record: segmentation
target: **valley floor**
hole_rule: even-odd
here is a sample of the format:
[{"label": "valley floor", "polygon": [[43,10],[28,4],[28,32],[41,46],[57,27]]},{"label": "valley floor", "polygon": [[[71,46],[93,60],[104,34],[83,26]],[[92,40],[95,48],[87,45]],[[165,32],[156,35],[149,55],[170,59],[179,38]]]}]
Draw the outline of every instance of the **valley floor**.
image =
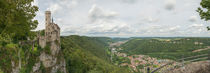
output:
[{"label": "valley floor", "polygon": [[[160,73],[192,73],[202,68],[205,68],[210,62],[208,61],[191,62],[178,62],[173,60],[167,59],[160,59],[148,56],[149,55],[144,55],[140,54],[136,55],[128,55],[127,53],[123,53],[119,51],[124,49],[120,48],[122,47],[118,47],[121,45],[127,42],[128,41],[122,41],[118,42],[110,44],[110,47],[112,55],[111,59],[112,58],[117,58],[119,59],[115,60],[112,59],[112,62],[116,63],[121,66],[124,67],[128,67],[131,71],[135,73],[146,73],[148,68],[150,68],[150,71],[152,71],[163,66],[165,66],[156,72]],[[207,48],[199,49],[193,51],[193,52],[197,52],[207,50],[210,48],[209,45]]]}]

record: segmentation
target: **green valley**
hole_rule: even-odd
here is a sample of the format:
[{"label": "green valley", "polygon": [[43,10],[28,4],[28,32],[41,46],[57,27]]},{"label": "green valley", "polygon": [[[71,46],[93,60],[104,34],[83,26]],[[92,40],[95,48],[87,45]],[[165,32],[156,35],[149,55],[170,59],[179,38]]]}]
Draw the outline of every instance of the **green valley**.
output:
[{"label": "green valley", "polygon": [[[178,69],[182,67],[186,64],[187,65],[195,62],[196,63],[203,62],[210,60],[210,54],[209,56],[210,50],[210,41],[209,43],[210,38],[200,38],[194,37],[196,38],[188,37],[183,38],[169,37],[170,38],[163,37],[165,38],[157,37],[145,37],[141,38],[130,38],[130,40],[118,42],[113,43],[111,47],[112,57],[113,62],[117,65],[119,65],[123,67],[127,67],[130,70],[135,73],[143,73],[148,72],[147,69],[149,68],[154,71],[154,70],[158,69],[158,70],[157,73],[168,73],[173,71],[173,69]],[[161,69],[159,71],[158,67],[159,68]]]},{"label": "green valley", "polygon": [[70,73],[129,73],[129,70],[123,67],[119,67],[115,65],[113,65],[110,61],[110,54],[108,46],[108,42],[103,42],[106,40],[110,40],[110,38],[94,37],[89,37],[83,36],[71,35],[73,36],[68,36],[60,38],[62,39],[62,48],[64,55],[66,59],[68,71]]},{"label": "green valley", "polygon": [[[167,38],[169,39],[163,38],[165,39],[160,38],[156,38],[146,39],[137,38],[129,41],[122,45],[121,46],[123,50],[120,52],[128,53],[128,55],[141,54],[146,55],[150,55],[148,56],[164,59],[170,59],[174,60],[184,58],[182,57],[187,57],[195,55],[203,54],[208,53],[210,52],[210,47],[209,49],[210,44],[209,39],[210,41],[210,38]],[[194,52],[192,52],[200,49],[206,49],[200,51]]]}]

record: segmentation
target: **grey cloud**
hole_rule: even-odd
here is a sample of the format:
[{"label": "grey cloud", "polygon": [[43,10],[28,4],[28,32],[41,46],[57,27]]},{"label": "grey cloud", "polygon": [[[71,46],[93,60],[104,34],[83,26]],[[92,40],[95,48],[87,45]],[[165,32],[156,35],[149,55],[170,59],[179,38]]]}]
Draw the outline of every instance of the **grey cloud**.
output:
[{"label": "grey cloud", "polygon": [[165,8],[168,10],[173,10],[174,9],[176,4],[176,0],[166,0],[165,4]]},{"label": "grey cloud", "polygon": [[62,0],[61,2],[60,0],[60,4],[70,9],[75,8],[78,4],[79,0]]},{"label": "grey cloud", "polygon": [[89,11],[88,15],[92,22],[93,22],[99,19],[110,19],[114,18],[119,14],[117,12],[111,11],[106,10],[108,11],[106,11],[102,8],[98,7],[97,5],[93,5],[91,9]]},{"label": "grey cloud", "polygon": [[73,33],[77,34],[75,33],[86,34],[93,34],[97,35],[108,34],[113,34],[117,35],[118,34],[120,35],[122,33],[130,34],[132,33],[132,29],[131,26],[130,26],[127,24],[119,21],[113,20],[109,22],[105,21],[97,21],[91,24],[87,24],[83,26],[77,26],[73,27],[75,26],[71,26],[67,28],[66,27],[65,33],[68,33],[75,34]]},{"label": "grey cloud", "polygon": [[127,24],[119,21],[113,20],[110,22],[105,22],[107,21],[103,22],[99,22],[93,23],[98,25],[94,26],[90,26],[90,28],[93,28],[89,30],[89,33],[94,34],[100,34],[98,33],[107,34],[112,34],[127,33],[131,33],[132,31],[131,32],[131,27]]},{"label": "grey cloud", "polygon": [[56,14],[56,11],[57,13],[60,9],[61,11],[63,7],[61,7],[61,5],[57,3],[53,4],[51,4],[49,8],[46,9],[49,10],[53,13],[51,14]]},{"label": "grey cloud", "polygon": [[144,20],[149,23],[154,23],[159,21],[160,20],[155,18],[149,17],[145,18]]},{"label": "grey cloud", "polygon": [[191,27],[204,27],[204,25],[202,24],[192,24]]},{"label": "grey cloud", "polygon": [[[181,35],[185,36],[186,34],[191,35],[202,35],[200,36],[210,35],[210,34],[199,34],[202,33],[209,33],[203,30],[207,30],[203,24],[207,24],[206,22],[202,21],[196,13],[195,9],[199,6],[200,1],[196,0],[35,0],[39,3],[35,3],[35,5],[38,4],[41,12],[37,12],[36,20],[38,18],[39,24],[37,29],[41,29],[45,27],[44,22],[44,11],[50,9],[54,13],[53,16],[57,24],[61,27],[62,35],[76,34],[81,35],[101,35],[110,36],[114,35],[119,36],[128,36],[132,35],[137,36],[172,36]],[[168,10],[173,10],[173,12],[167,11]],[[187,4],[194,4],[192,5],[186,5]],[[176,11],[176,14],[172,13]],[[191,24],[196,23],[197,24]]]},{"label": "grey cloud", "polygon": [[139,0],[119,0],[125,3],[135,3]]},{"label": "grey cloud", "polygon": [[197,19],[197,16],[191,16],[189,20],[190,22],[194,22],[197,21],[198,17]]},{"label": "grey cloud", "polygon": [[177,33],[179,31],[180,27],[178,24],[177,26],[175,26],[169,27],[167,31],[169,31],[171,33]]},{"label": "grey cloud", "polygon": [[32,3],[32,5],[38,6],[38,2],[39,4],[38,0],[34,0]]},{"label": "grey cloud", "polygon": [[162,25],[146,25],[148,26],[141,27],[138,31],[137,33],[145,35],[150,35],[161,36],[159,35],[164,36],[176,34],[181,34],[181,29],[180,31],[181,26],[177,25],[178,26],[172,26],[164,25],[166,26]]}]

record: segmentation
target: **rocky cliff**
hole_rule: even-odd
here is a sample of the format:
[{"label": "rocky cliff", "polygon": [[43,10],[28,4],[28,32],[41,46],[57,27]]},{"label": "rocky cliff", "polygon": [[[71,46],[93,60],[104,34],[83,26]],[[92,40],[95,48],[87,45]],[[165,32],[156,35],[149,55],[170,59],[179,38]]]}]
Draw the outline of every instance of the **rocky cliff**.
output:
[{"label": "rocky cliff", "polygon": [[[39,57],[39,61],[36,63],[35,64],[33,67],[33,69],[31,73],[43,73],[41,69],[41,65],[44,65],[42,66],[46,69],[46,73],[58,73],[56,72],[66,73],[66,63],[64,58],[60,50],[60,45],[58,42],[57,45],[55,41],[51,42],[49,42],[47,46],[45,46],[51,49],[43,51],[42,51]],[[44,48],[46,49],[48,48]]]}]

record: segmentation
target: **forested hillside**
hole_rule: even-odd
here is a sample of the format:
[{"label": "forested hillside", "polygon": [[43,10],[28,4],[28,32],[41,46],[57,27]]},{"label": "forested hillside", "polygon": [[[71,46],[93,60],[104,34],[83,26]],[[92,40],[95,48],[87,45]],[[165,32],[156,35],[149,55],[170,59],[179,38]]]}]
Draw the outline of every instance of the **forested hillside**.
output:
[{"label": "forested hillside", "polygon": [[179,59],[183,57],[191,56],[201,54],[209,53],[210,51],[209,47],[210,45],[210,38],[177,38],[163,39],[157,38],[143,39],[135,38],[137,39],[133,39],[127,42],[121,46],[123,50],[120,51],[123,52],[128,53],[128,55],[132,55],[139,54],[148,55],[154,57],[160,58],[173,59]]},{"label": "forested hillside", "polygon": [[129,73],[129,71],[127,69],[123,68],[121,68],[112,64],[109,59],[109,55],[110,56],[108,51],[108,47],[106,43],[107,42],[101,41],[105,39],[106,38],[101,38],[91,37],[79,36],[73,35],[71,36],[63,37],[61,38],[62,48],[67,64],[67,68],[69,73]]}]

